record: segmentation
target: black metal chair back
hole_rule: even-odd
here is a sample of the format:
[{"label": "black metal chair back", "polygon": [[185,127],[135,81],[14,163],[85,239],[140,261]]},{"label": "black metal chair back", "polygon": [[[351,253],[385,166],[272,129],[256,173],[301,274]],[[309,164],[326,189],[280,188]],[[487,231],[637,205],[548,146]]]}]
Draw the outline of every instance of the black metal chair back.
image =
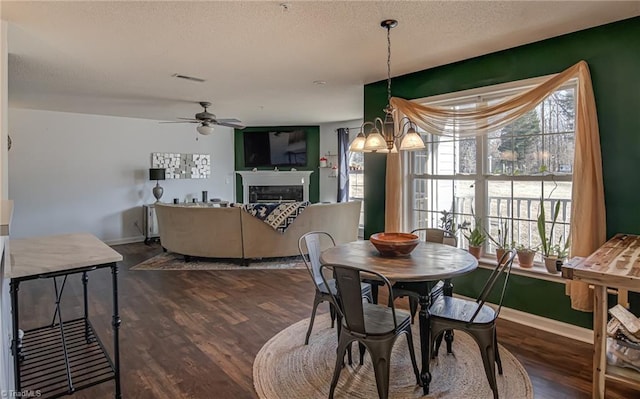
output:
[{"label": "black metal chair back", "polygon": [[487,301],[489,297],[496,289],[496,284],[500,278],[503,278],[502,287],[500,291],[499,301],[497,303],[498,307],[495,311],[496,318],[497,318],[501,309],[513,262],[517,252],[511,248],[504,253],[483,287],[476,301],[479,305],[470,319],[470,323],[474,321],[480,311]]},{"label": "black metal chair back", "polygon": [[[365,323],[362,297],[361,292],[361,281],[363,277],[361,274],[366,278],[382,281],[389,291],[391,297],[393,297],[393,293],[391,284],[388,279],[381,274],[350,266],[326,264],[321,266],[321,275],[326,285],[327,282],[322,271],[327,268],[331,270],[336,281],[336,286],[339,299],[334,296],[333,300],[341,305],[338,310],[342,316],[347,327],[352,333],[364,336],[368,334]],[[391,314],[393,319],[394,330],[398,327],[397,324],[395,308],[393,301],[390,301]]]},{"label": "black metal chair back", "polygon": [[306,233],[299,238],[298,245],[299,252],[312,279],[318,290],[323,281],[320,271],[320,255],[323,248],[323,240],[325,244],[324,248],[328,247],[327,243],[335,247],[335,241],[329,233],[321,231],[315,231]]},{"label": "black metal chair back", "polygon": [[436,228],[418,228],[410,232],[413,234],[423,235],[420,233],[424,232],[425,237],[425,241],[429,242],[440,243],[452,246],[457,247],[457,239],[455,235],[450,231],[442,229]]}]

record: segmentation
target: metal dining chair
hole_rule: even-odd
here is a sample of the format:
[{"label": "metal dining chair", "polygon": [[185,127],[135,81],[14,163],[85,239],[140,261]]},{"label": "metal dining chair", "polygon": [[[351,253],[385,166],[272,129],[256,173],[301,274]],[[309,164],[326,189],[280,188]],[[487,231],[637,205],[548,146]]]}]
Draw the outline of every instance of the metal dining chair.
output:
[{"label": "metal dining chair", "polygon": [[[410,313],[395,308],[393,302],[389,300],[389,306],[383,306],[362,301],[360,289],[361,285],[361,274],[378,281],[382,281],[388,289],[391,297],[393,293],[390,282],[382,274],[344,265],[325,264],[320,267],[321,275],[326,285],[330,283],[324,277],[323,269],[329,269],[335,277],[337,292],[337,296],[332,293],[333,300],[341,305],[337,310],[341,317],[342,327],[339,334],[337,357],[330,388],[329,399],[333,398],[343,365],[344,354],[355,340],[369,352],[372,361],[379,399],[388,399],[391,352],[396,339],[401,335],[406,335],[410,357],[416,378],[416,385],[420,382],[419,373],[415,357],[411,328]],[[360,362],[362,365],[364,352],[360,351]]]},{"label": "metal dining chair", "polygon": [[[321,274],[320,269],[320,255],[323,248],[327,248],[330,245],[335,247],[335,241],[329,233],[321,231],[315,231],[304,234],[299,238],[298,245],[299,252],[315,286],[315,294],[313,308],[309,325],[305,340],[307,346],[313,326],[318,305],[323,302],[328,302],[330,307],[331,321],[331,328],[333,328],[337,313],[336,310],[339,305],[335,300],[337,294],[334,279],[325,280]],[[370,303],[373,302],[370,284],[361,283],[361,298],[367,299]],[[340,328],[340,323],[337,327]]]},{"label": "metal dining chair", "polygon": [[[496,323],[502,304],[516,252],[511,249],[504,254],[492,272],[476,300],[462,299],[442,295],[431,305],[429,321],[430,327],[429,340],[430,344],[428,349],[430,357],[434,346],[435,337],[450,329],[461,330],[471,335],[478,344],[483,362],[486,375],[493,393],[494,399],[498,399],[498,392],[494,366],[498,365],[498,372],[501,376],[503,372],[498,348],[496,330]],[[499,299],[496,310],[486,304],[488,298],[499,286],[498,282],[502,277],[503,281],[499,293]]]}]

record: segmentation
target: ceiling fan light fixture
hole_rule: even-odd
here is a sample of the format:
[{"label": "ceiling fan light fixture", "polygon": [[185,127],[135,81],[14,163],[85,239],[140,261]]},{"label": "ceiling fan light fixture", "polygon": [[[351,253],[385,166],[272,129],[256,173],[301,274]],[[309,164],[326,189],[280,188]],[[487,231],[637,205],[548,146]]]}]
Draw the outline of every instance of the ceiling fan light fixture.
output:
[{"label": "ceiling fan light fixture", "polygon": [[203,123],[197,127],[198,134],[199,133],[203,135],[209,135],[213,133],[214,129],[214,127],[208,124]]}]

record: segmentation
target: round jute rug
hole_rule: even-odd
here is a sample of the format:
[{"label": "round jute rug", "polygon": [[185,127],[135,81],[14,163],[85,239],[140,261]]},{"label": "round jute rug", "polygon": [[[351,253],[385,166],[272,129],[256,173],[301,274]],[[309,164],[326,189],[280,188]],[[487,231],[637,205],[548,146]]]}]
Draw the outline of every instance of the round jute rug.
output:
[{"label": "round jute rug", "polygon": [[[268,341],[257,354],[253,367],[254,386],[260,399],[303,399],[327,399],[335,362],[337,342],[336,330],[329,328],[329,314],[317,316],[308,346],[303,345],[309,319],[302,320],[283,330]],[[447,355],[444,344],[437,359],[432,359],[431,366],[432,379],[429,396],[422,396],[422,388],[416,385],[405,336],[399,337],[394,346],[391,362],[389,397],[393,399],[423,398],[454,399],[474,399],[493,398],[484,370],[478,346],[470,336],[462,332],[456,332],[452,355]],[[371,361],[367,353],[363,366],[358,365],[357,345],[353,345],[354,364],[343,368],[335,394],[335,398],[352,398],[373,399],[378,398]],[[523,399],[534,398],[532,386],[526,371],[513,355],[500,345],[500,354],[505,375],[496,375],[500,398],[513,399]],[[416,323],[412,326],[418,364],[420,366],[418,327]]]}]

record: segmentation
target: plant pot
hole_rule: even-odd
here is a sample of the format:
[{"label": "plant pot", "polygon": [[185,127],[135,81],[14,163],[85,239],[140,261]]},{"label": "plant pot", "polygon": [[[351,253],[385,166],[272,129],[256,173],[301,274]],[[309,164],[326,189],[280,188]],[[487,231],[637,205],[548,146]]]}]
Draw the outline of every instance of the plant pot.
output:
[{"label": "plant pot", "polygon": [[556,274],[560,272],[557,270],[556,263],[558,259],[556,256],[550,256],[548,257],[544,257],[544,260],[545,266],[548,272],[552,274]]},{"label": "plant pot", "polygon": [[496,248],[496,254],[497,262],[501,262],[499,261],[503,258],[502,257],[506,251],[506,249],[502,248]]},{"label": "plant pot", "polygon": [[535,252],[531,251],[517,251],[518,262],[519,262],[520,267],[525,268],[532,268],[534,260]]},{"label": "plant pot", "polygon": [[468,252],[472,255],[477,259],[480,259],[482,248],[481,246],[473,246],[469,245]]}]

